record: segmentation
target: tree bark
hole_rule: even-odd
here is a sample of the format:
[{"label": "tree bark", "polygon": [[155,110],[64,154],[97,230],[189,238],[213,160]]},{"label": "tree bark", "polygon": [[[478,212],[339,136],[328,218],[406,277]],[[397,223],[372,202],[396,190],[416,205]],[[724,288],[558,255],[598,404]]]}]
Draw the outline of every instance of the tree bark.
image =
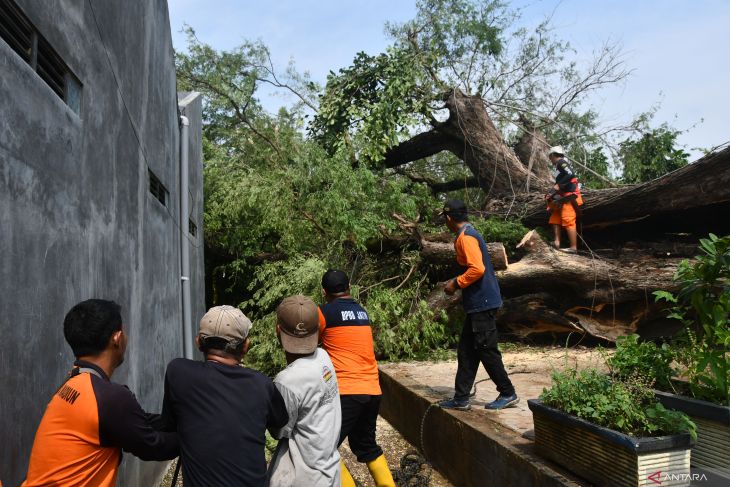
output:
[{"label": "tree bark", "polygon": [[[527,234],[520,245],[528,253],[519,261],[509,265],[506,270],[497,273],[504,303],[496,318],[501,328],[521,337],[547,332],[556,333],[578,332],[611,341],[620,336],[636,332],[653,336],[672,333],[671,323],[665,317],[662,307],[654,303],[653,290],[677,290],[671,279],[680,259],[658,260],[641,256],[611,260],[568,254],[550,248],[534,230]],[[459,297],[445,297],[442,285],[438,285],[427,299],[431,309],[453,311],[459,304]]]},{"label": "tree bark", "polygon": [[444,150],[448,150],[464,161],[477,180],[479,185],[490,198],[526,192],[528,178],[532,189],[547,190],[551,182],[542,175],[535,174],[522,164],[513,151],[504,142],[501,135],[490,119],[485,108],[484,101],[481,97],[466,95],[456,88],[445,96],[445,106],[449,111],[449,117],[446,122],[436,123],[432,130],[419,134],[387,151],[383,163],[383,167],[396,167],[434,154]]},{"label": "tree bark", "polygon": [[[448,235],[449,240],[444,240],[442,233],[434,235],[425,235],[419,239],[412,237],[395,236],[382,238],[367,244],[368,250],[373,253],[400,251],[406,249],[419,249],[423,260],[432,265],[457,265],[452,235]],[[508,265],[508,259],[504,245],[498,242],[489,242],[486,247],[495,271],[506,269]]]},{"label": "tree bark", "polygon": [[[551,165],[548,155],[550,145],[547,141],[546,137],[540,130],[536,128],[534,123],[521,113],[519,116],[519,122],[522,127],[522,133],[514,147],[515,153],[524,166],[531,172],[547,181],[552,178],[551,169]],[[526,186],[526,191],[530,191],[530,180],[528,179]]]},{"label": "tree bark", "polygon": [[[421,240],[421,257],[431,264],[451,264],[455,262],[455,252],[453,243],[447,243],[428,240],[428,235]],[[505,248],[502,243],[497,242],[495,243],[487,243],[487,249],[494,271],[507,269],[508,265],[508,260]]]}]

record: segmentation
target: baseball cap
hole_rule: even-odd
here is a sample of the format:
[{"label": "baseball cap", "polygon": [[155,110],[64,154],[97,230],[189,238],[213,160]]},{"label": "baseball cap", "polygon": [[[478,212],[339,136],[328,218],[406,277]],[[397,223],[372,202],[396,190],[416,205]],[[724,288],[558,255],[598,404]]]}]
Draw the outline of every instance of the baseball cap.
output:
[{"label": "baseball cap", "polygon": [[246,339],[252,326],[251,320],[244,315],[244,313],[235,307],[226,305],[212,307],[208,311],[202,318],[200,322],[199,334],[204,338],[209,338],[213,337],[223,339],[229,343],[241,343]]},{"label": "baseball cap", "polygon": [[350,287],[349,279],[346,273],[340,270],[330,269],[322,276],[322,287],[328,294],[335,294],[345,292]]},{"label": "baseball cap", "polygon": [[287,352],[297,354],[309,354],[315,351],[318,343],[319,321],[319,315],[317,306],[312,300],[302,295],[295,295],[284,299],[277,308],[276,312],[278,324],[281,330],[280,338],[283,347]]},{"label": "baseball cap", "polygon": [[449,215],[467,216],[467,208],[465,203],[461,200],[456,199],[452,199],[446,201],[443,208],[439,213],[440,216]]}]

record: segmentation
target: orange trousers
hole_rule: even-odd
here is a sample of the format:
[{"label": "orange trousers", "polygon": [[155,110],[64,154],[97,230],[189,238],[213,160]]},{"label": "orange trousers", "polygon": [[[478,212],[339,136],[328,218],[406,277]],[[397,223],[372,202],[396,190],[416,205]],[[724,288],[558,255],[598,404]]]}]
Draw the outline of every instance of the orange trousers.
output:
[{"label": "orange trousers", "polygon": [[[560,225],[564,228],[575,228],[577,215],[573,206],[569,201],[561,205],[550,201],[548,205],[551,211],[549,221],[548,223],[552,225]],[[583,201],[581,196],[578,196],[576,202],[578,205],[582,205]]]}]

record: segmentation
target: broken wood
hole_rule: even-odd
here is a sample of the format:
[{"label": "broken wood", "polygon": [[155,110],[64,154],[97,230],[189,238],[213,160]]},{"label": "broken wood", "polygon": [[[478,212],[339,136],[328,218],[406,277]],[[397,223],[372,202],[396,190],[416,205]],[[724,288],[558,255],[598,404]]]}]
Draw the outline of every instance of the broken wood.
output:
[{"label": "broken wood", "polygon": [[[454,246],[454,235],[448,231],[435,234],[422,234],[418,221],[411,221],[398,214],[393,214],[392,217],[397,221],[400,228],[406,235],[390,235],[381,227],[382,238],[368,242],[367,247],[371,253],[377,253],[399,251],[406,249],[419,249],[421,257],[431,265],[457,265]],[[503,244],[498,242],[488,242],[487,249],[494,270],[502,270],[507,268],[508,260],[506,250]]]},{"label": "broken wood", "polygon": [[[421,241],[421,257],[432,264],[450,264],[455,263],[455,252],[453,242],[446,243],[438,241],[428,240],[429,236],[425,236]],[[498,242],[487,243],[487,250],[494,270],[502,270],[507,268],[508,264],[508,260],[505,248],[503,244]]]},{"label": "broken wood", "polygon": [[[497,316],[498,323],[502,329],[521,337],[547,332],[556,333],[579,332],[614,342],[617,337],[651,328],[655,322],[665,320],[663,308],[654,302],[653,290],[676,290],[671,278],[680,259],[655,259],[641,255],[612,260],[586,255],[568,254],[549,247],[534,230],[525,236],[519,246],[528,252],[521,260],[508,265],[507,269],[497,273],[504,303]],[[453,309],[461,303],[458,297],[444,295],[442,286],[437,286],[428,298],[429,306],[436,311]]]},{"label": "broken wood", "polygon": [[[543,132],[536,128],[535,124],[520,112],[519,117],[519,124],[522,130],[522,134],[514,146],[514,150],[519,159],[528,171],[547,181],[551,180],[552,176],[551,171],[552,165],[549,159],[548,154],[550,146]],[[530,192],[530,180],[528,177],[525,190]]]}]

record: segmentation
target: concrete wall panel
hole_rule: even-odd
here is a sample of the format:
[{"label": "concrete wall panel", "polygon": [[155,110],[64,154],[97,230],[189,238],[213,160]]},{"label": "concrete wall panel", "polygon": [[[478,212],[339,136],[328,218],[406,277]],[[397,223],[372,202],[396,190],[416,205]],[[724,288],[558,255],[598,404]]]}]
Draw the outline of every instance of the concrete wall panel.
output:
[{"label": "concrete wall panel", "polygon": [[[34,434],[48,401],[74,360],[62,334],[62,318],[73,304],[95,296],[119,301],[129,339],[126,362],[114,375],[113,381],[128,384],[146,410],[157,411],[161,405],[165,364],[182,353],[179,229],[188,222],[179,222],[179,136],[175,74],[167,6],[165,0],[112,2],[97,0],[16,0],[23,10],[83,83],[81,110],[78,116],[0,39],[0,277],[0,331],[4,339],[0,349],[0,427],[4,444],[0,451],[0,478],[4,485],[17,485],[25,475]],[[199,155],[191,161],[191,189],[199,232],[191,254],[193,319],[196,324],[204,308],[202,244],[202,162]],[[165,465],[143,463],[125,454],[120,485],[152,485]],[[148,191],[148,168],[153,170],[170,192],[166,208]],[[191,133],[191,144],[200,147],[200,122]]]}]

